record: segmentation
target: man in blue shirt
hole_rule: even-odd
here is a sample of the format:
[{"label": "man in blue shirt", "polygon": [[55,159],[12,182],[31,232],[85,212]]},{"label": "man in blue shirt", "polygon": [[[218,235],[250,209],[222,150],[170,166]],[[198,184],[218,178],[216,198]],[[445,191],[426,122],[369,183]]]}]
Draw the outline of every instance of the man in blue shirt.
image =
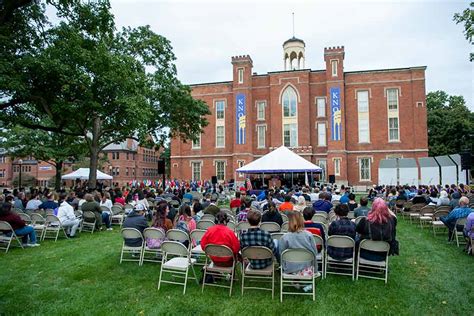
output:
[{"label": "man in blue shirt", "polygon": [[460,198],[459,203],[459,207],[456,208],[451,211],[448,215],[440,217],[440,220],[448,227],[449,233],[448,240],[451,241],[452,235],[454,229],[458,229],[455,225],[457,220],[461,218],[466,218],[473,210],[468,206],[469,204],[469,199],[464,196]]}]

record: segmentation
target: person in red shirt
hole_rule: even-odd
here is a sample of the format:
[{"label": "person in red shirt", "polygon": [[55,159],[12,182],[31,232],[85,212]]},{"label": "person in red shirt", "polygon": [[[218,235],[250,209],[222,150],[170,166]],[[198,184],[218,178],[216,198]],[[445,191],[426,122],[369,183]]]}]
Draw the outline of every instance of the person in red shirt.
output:
[{"label": "person in red shirt", "polygon": [[36,235],[35,231],[32,226],[27,225],[17,214],[11,211],[12,206],[9,202],[5,202],[0,205],[0,221],[4,221],[8,222],[14,231],[17,236],[22,238],[22,243],[24,247],[35,247],[41,245],[37,243]]},{"label": "person in red shirt", "polygon": [[291,198],[291,196],[290,195],[286,195],[284,198],[284,203],[281,204],[279,208],[280,211],[283,212],[289,211],[293,211],[294,207],[293,203],[290,202]]},{"label": "person in red shirt", "polygon": [[[312,217],[314,216],[315,212],[312,208],[312,207],[308,206],[303,210],[304,224],[305,230],[306,230],[313,234],[321,236],[323,240],[324,243],[325,239],[325,235],[324,226],[320,223],[316,223],[312,221]],[[318,251],[320,251],[322,246],[318,246]]]},{"label": "person in red shirt", "polygon": [[240,196],[241,196],[240,192],[236,192],[235,194],[235,198],[230,202],[230,207],[231,209],[236,208],[240,208],[242,203],[241,200]]},{"label": "person in red shirt", "polygon": [[[231,229],[226,226],[229,221],[228,215],[224,212],[220,211],[215,216],[216,221],[216,225],[213,226],[207,229],[201,240],[201,246],[203,251],[208,244],[224,245],[229,247],[232,251],[236,258],[240,249],[240,244],[235,234]],[[233,258],[229,257],[211,257],[211,259],[215,265],[219,266],[226,267],[232,266]]]}]

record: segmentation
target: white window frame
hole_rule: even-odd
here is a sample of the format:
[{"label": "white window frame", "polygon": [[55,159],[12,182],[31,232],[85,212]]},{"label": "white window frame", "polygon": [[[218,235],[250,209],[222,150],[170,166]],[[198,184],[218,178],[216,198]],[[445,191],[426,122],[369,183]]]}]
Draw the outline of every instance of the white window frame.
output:
[{"label": "white window frame", "polygon": [[[215,160],[215,173],[217,177],[218,181],[225,181],[226,165],[226,161],[224,160]],[[222,171],[222,177],[220,177],[219,166],[221,166],[224,168],[220,171]]]},{"label": "white window frame", "polygon": [[239,84],[243,84],[244,78],[244,68],[238,68],[237,71],[238,78],[238,82]]},{"label": "white window frame", "polygon": [[264,121],[265,119],[266,101],[258,101],[256,102],[257,116],[257,121]]},{"label": "white window frame", "polygon": [[[191,161],[191,173],[192,181],[200,181],[202,176],[202,161]],[[199,166],[199,177],[197,180],[195,177],[195,167],[198,166]]]},{"label": "white window frame", "polygon": [[340,176],[341,174],[341,165],[342,159],[340,158],[333,158],[334,168],[334,175],[336,176]]},{"label": "white window frame", "polygon": [[[266,124],[258,124],[260,125],[256,125],[257,137],[257,148],[262,149],[262,148],[266,148],[266,128],[267,128]],[[262,131],[263,133],[263,145],[260,141],[260,138]]]},{"label": "white window frame", "polygon": [[[324,97],[316,97],[316,105],[317,117],[326,117],[326,98]],[[322,104],[320,104],[320,101],[322,101]]]},{"label": "white window frame", "polygon": [[[400,119],[399,115],[400,101],[400,88],[396,87],[392,88],[386,88],[387,108],[387,132],[388,142],[396,142],[394,143],[400,142]],[[396,119],[397,121],[397,132],[396,139],[391,137],[391,133],[390,120],[392,119]],[[396,99],[396,108],[390,108],[390,97],[391,91],[395,91]]]},{"label": "white window frame", "polygon": [[192,144],[192,149],[201,149],[201,139],[202,135],[200,132],[198,139],[197,138],[196,143],[193,139]]},{"label": "white window frame", "polygon": [[[237,163],[237,167],[240,168],[244,166],[245,164],[245,160],[238,160]],[[244,174],[242,173],[238,173],[238,177],[241,178],[245,177],[244,176]]]},{"label": "white window frame", "polygon": [[[283,126],[283,146],[291,148],[298,147],[298,127],[297,123],[284,123]],[[289,132],[289,145],[287,146],[285,142],[285,126],[288,126]],[[295,127],[293,131],[295,132],[293,134],[292,132],[292,125],[296,126]],[[294,144],[292,144],[292,139],[294,139]]]},{"label": "white window frame", "polygon": [[[388,138],[389,142],[400,142],[400,124],[399,117],[397,116],[389,116],[388,119]],[[397,121],[397,129],[396,127],[397,133],[397,139],[391,138],[391,133],[390,120],[392,119],[396,119]]]},{"label": "white window frame", "polygon": [[[371,181],[371,168],[372,158],[370,157],[360,157],[358,158],[359,172],[359,180],[362,182],[367,181]],[[368,177],[366,178],[363,177],[362,170],[362,162],[363,160],[367,160],[368,162]]]},{"label": "white window frame", "polygon": [[338,75],[338,60],[336,59],[334,59],[330,61],[331,63],[331,71],[332,77],[337,77]]},{"label": "white window frame", "polygon": [[[282,114],[284,119],[293,119],[298,117],[298,95],[296,91],[292,86],[287,86],[283,92],[281,101],[282,107]],[[295,99],[295,108],[294,115],[291,115],[291,103],[292,99],[290,90],[293,94]],[[285,99],[288,94],[288,100],[289,104],[288,105],[289,107],[288,116],[285,116],[285,110],[284,112],[285,106]]]},{"label": "white window frame", "polygon": [[[318,122],[317,125],[317,131],[318,139],[317,137],[318,143],[318,147],[326,147],[327,145],[327,130],[326,123],[324,122]],[[325,131],[322,133],[324,134],[323,136],[321,131]]]},{"label": "white window frame", "polygon": [[[225,148],[225,126],[223,125],[216,125],[216,135],[215,140],[216,148]],[[219,136],[218,132],[219,128],[222,128],[222,144],[219,144]]]},{"label": "white window frame", "polygon": [[[369,90],[358,90],[357,93],[357,109],[359,113],[368,113],[369,111]],[[365,102],[362,97],[364,95],[368,96],[367,97],[366,101],[366,105],[363,109],[362,106],[363,102]]]},{"label": "white window frame", "polygon": [[[215,113],[216,121],[225,121],[225,116],[226,116],[225,112],[226,104],[226,100],[222,100],[224,99],[220,100],[215,100],[214,103],[215,109]],[[218,104],[222,104],[223,108],[222,114],[223,112],[223,116],[222,118],[218,118]]]},{"label": "white window frame", "polygon": [[[388,88],[386,89],[387,105],[387,109],[390,111],[397,111],[398,113],[399,105],[399,98],[400,92],[398,88]],[[395,91],[396,93],[396,108],[390,108],[390,97],[391,91]]]},{"label": "white window frame", "polygon": [[318,166],[321,167],[322,170],[320,180],[322,181],[326,181],[327,177],[327,160],[325,159],[319,159],[318,162]]},{"label": "white window frame", "polygon": [[370,143],[370,121],[369,117],[370,105],[370,90],[357,90],[356,93],[357,104],[358,118],[358,143]]}]

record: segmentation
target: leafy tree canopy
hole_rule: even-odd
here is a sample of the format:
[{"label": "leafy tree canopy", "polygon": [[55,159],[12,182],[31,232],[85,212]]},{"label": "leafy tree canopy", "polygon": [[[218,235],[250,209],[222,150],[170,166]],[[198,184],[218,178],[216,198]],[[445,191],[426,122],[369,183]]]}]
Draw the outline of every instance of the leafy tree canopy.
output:
[{"label": "leafy tree canopy", "polygon": [[[467,41],[472,45],[473,44],[474,26],[474,2],[471,2],[469,7],[465,9],[462,13],[456,13],[453,18],[453,19],[456,23],[457,24],[464,24],[464,30],[463,32]],[[470,53],[470,61],[472,62],[474,59],[474,53]]]},{"label": "leafy tree canopy", "polygon": [[474,113],[469,110],[462,96],[451,96],[443,91],[435,91],[427,94],[428,126],[428,134],[429,152],[430,156],[444,155],[458,153],[464,150],[472,150],[474,143]]}]

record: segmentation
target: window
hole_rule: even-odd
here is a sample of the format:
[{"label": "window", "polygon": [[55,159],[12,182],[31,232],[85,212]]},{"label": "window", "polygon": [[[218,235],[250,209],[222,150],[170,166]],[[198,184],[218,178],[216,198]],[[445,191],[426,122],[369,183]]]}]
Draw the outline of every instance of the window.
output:
[{"label": "window", "polygon": [[369,99],[369,95],[368,91],[358,91],[357,94],[358,112],[360,113],[364,113],[368,112],[368,108],[369,104],[368,105]]},{"label": "window", "polygon": [[201,162],[192,162],[192,180],[195,181],[199,181],[201,178]]},{"label": "window", "polygon": [[119,176],[119,167],[116,167],[116,176]]},{"label": "window", "polygon": [[359,143],[366,143],[370,142],[369,137],[369,121],[367,118],[363,118],[359,117],[359,121],[358,122],[359,126],[358,127]]},{"label": "window", "polygon": [[0,169],[0,178],[4,178],[5,176],[5,169]]},{"label": "window", "polygon": [[338,73],[337,69],[338,65],[338,61],[336,60],[332,60],[331,63],[332,75],[333,77],[337,77]]},{"label": "window", "polygon": [[289,147],[297,147],[297,124],[292,123],[294,124],[284,124],[284,129],[283,133],[284,139],[284,146]]},{"label": "window", "polygon": [[129,176],[129,169],[130,168],[126,167],[126,176]]},{"label": "window", "polygon": [[225,129],[224,126],[216,126],[216,147],[219,148],[224,148],[225,146],[225,137],[224,133]]},{"label": "window", "polygon": [[[238,168],[240,168],[244,166],[245,162],[246,161],[240,160],[238,160],[237,163]],[[244,174],[242,173],[238,173],[238,177],[240,178],[244,177]]]},{"label": "window", "polygon": [[325,102],[325,98],[317,98],[317,117],[325,117],[325,109],[326,105]]},{"label": "window", "polygon": [[265,138],[266,126],[264,125],[257,125],[257,148],[265,148]]},{"label": "window", "polygon": [[318,146],[326,146],[326,123],[322,122],[324,123],[319,123],[317,124],[318,134]]},{"label": "window", "polygon": [[238,68],[238,83],[241,84],[242,84],[244,79],[243,78],[244,72],[244,68]]},{"label": "window", "polygon": [[266,102],[257,102],[257,120],[265,120],[265,110]]},{"label": "window", "polygon": [[216,172],[217,180],[220,181],[224,181],[225,179],[225,161],[216,161]]},{"label": "window", "polygon": [[120,159],[120,153],[118,152],[116,152],[116,158],[117,160]]},{"label": "window", "polygon": [[390,117],[389,120],[389,141],[398,141],[399,139],[399,126],[398,117]]},{"label": "window", "polygon": [[391,110],[398,110],[398,89],[387,89],[387,95],[388,109]]},{"label": "window", "polygon": [[297,103],[297,97],[296,93],[294,89],[290,87],[288,87],[283,94],[282,100],[283,106],[283,117],[287,118],[290,117],[296,117],[297,113],[297,107],[296,109]]},{"label": "window", "polygon": [[335,158],[334,161],[334,172],[336,176],[340,176],[340,172],[341,160],[340,158]]},{"label": "window", "polygon": [[6,161],[6,157],[4,156],[0,156],[0,163],[5,163]]},{"label": "window", "polygon": [[132,168],[132,176],[135,177],[135,175],[136,169],[134,168]]},{"label": "window", "polygon": [[325,160],[319,160],[318,165],[322,170],[320,177],[321,182],[326,180],[327,168],[327,161]]},{"label": "window", "polygon": [[201,147],[201,134],[199,134],[198,138],[192,141],[192,149],[200,149]]},{"label": "window", "polygon": [[215,102],[216,114],[216,119],[218,120],[225,119],[225,101],[221,100],[222,101],[217,101]]},{"label": "window", "polygon": [[370,181],[371,179],[370,164],[371,166],[371,158],[369,157],[367,158],[359,158],[359,167],[360,181]]}]

